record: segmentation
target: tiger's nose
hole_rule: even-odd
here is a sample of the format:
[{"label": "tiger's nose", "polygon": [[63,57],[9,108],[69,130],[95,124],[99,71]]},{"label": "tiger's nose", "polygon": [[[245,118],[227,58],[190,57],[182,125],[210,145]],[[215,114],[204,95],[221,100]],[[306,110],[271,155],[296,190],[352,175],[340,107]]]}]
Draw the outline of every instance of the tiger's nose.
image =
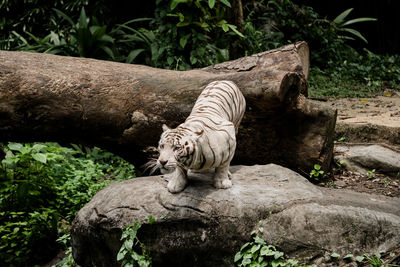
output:
[{"label": "tiger's nose", "polygon": [[159,161],[162,166],[166,166],[164,165],[169,161],[167,160],[159,160]]}]

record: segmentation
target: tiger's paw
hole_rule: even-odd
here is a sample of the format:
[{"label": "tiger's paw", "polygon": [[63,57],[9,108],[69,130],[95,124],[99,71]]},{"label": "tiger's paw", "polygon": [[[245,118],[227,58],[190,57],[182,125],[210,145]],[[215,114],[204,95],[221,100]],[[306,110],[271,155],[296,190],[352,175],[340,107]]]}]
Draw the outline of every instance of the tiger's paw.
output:
[{"label": "tiger's paw", "polygon": [[229,178],[227,179],[218,179],[214,181],[214,187],[216,187],[218,189],[227,189],[232,187],[232,182]]},{"label": "tiger's paw", "polygon": [[175,176],[171,178],[171,179],[168,183],[167,187],[169,192],[172,193],[178,193],[182,191],[183,191],[187,184],[187,179],[184,177],[179,176]]}]

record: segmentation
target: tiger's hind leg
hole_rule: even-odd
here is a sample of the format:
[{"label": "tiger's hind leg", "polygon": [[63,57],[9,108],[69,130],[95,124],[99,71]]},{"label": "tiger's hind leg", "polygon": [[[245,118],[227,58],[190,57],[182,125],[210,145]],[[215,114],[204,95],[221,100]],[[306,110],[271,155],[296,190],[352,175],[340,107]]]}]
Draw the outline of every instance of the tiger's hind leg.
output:
[{"label": "tiger's hind leg", "polygon": [[231,175],[229,171],[229,161],[228,163],[222,166],[216,168],[214,178],[214,186],[219,189],[224,189],[231,188],[232,186]]},{"label": "tiger's hind leg", "polygon": [[169,181],[167,187],[169,192],[174,193],[178,193],[182,191],[183,191],[187,184],[187,173],[184,169],[177,167],[173,173],[172,173]]}]

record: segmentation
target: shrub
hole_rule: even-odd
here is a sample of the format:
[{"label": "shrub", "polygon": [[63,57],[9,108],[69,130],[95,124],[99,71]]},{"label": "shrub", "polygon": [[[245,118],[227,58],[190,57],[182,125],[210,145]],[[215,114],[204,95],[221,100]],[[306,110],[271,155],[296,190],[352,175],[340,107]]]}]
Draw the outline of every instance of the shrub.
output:
[{"label": "shrub", "polygon": [[55,242],[57,234],[57,222],[62,220],[70,221],[81,207],[89,201],[96,192],[112,182],[134,177],[134,167],[117,156],[98,148],[88,149],[73,145],[73,148],[62,147],[55,143],[38,143],[30,144],[10,143],[3,148],[7,155],[0,166],[0,253],[0,262],[4,262],[10,265],[26,265],[28,261],[32,263],[37,263],[47,256],[46,252],[52,253],[56,249]]}]

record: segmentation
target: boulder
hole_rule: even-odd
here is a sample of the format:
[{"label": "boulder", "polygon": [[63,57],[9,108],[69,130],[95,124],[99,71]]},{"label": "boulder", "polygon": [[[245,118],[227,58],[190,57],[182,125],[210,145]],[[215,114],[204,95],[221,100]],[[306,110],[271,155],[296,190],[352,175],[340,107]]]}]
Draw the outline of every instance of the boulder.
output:
[{"label": "boulder", "polygon": [[[166,190],[167,182],[163,176],[141,177],[113,184],[97,193],[89,203],[79,211],[73,223],[71,232],[72,238],[73,255],[77,263],[82,266],[119,266],[116,257],[121,245],[120,237],[123,229],[126,225],[139,221],[144,223],[137,236],[146,246],[152,257],[154,266],[233,266],[234,255],[244,243],[250,240],[250,233],[262,224],[264,229],[262,236],[267,243],[275,245],[290,256],[298,256],[309,260],[323,257],[326,252],[349,253],[359,254],[379,250],[385,250],[400,244],[400,199],[317,187],[300,175],[286,168],[273,164],[250,166],[231,166],[233,187],[225,190],[218,190],[212,187],[211,174],[190,173],[189,186],[180,194],[171,194]],[[146,220],[152,215],[156,222],[150,225]]]},{"label": "boulder", "polygon": [[380,173],[395,176],[400,173],[400,151],[392,147],[386,145],[370,144],[355,144],[348,143],[344,144],[337,144],[335,147],[335,160],[343,163],[340,165],[349,170],[365,174],[369,171],[375,170]]}]

